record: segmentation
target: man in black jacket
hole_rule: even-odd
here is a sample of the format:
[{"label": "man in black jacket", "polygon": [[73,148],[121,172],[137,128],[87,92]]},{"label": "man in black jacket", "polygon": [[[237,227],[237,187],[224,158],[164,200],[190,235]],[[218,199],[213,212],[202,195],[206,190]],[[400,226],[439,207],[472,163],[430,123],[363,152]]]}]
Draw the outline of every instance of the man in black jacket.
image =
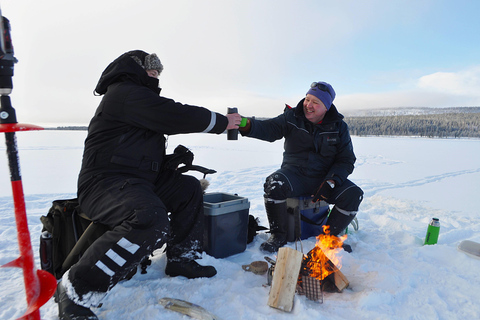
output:
[{"label": "man in black jacket", "polygon": [[306,97],[299,102],[296,108],[287,107],[284,113],[272,119],[261,121],[249,118],[246,126],[240,129],[242,135],[271,142],[285,137],[283,161],[281,168],[268,177],[264,185],[264,195],[266,211],[270,226],[271,236],[260,248],[267,252],[275,252],[287,242],[287,212],[286,199],[290,197],[314,195],[313,202],[323,200],[334,205],[326,223],[330,229],[330,234],[337,235],[344,230],[355,217],[363,197],[363,191],[346,177],[353,172],[355,159],[352,143],[348,130],[347,124],[343,121],[343,117],[332,103],[335,97],[335,91],[330,84],[323,82],[314,82],[308,91]]},{"label": "man in black jacket", "polygon": [[221,134],[227,129],[237,129],[242,117],[236,114],[224,116],[202,107],[185,105],[159,95],[158,78],[164,67],[156,55],[137,50],[128,52],[120,56],[105,69],[95,89],[96,93],[104,96],[89,125],[78,183],[78,199],[83,211],[92,221],[106,225],[111,229],[92,244],[78,262],[65,273],[57,289],[57,301],[59,305],[59,316],[63,319],[98,319],[89,308],[97,305],[110,289],[134,270],[144,257],[166,244],[167,265],[165,271],[168,276],[184,276],[188,278],[213,277],[216,273],[214,266],[202,266],[195,261],[203,250],[203,193],[196,178],[178,173],[175,169],[165,168],[166,135],[201,132]]}]

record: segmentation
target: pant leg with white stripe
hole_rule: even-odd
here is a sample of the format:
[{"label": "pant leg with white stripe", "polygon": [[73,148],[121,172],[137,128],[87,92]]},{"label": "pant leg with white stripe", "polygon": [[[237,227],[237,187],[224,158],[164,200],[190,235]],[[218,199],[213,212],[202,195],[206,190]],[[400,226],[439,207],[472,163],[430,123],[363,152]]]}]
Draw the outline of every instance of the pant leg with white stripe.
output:
[{"label": "pant leg with white stripe", "polygon": [[[113,227],[93,243],[79,260],[63,277],[63,284],[67,290],[69,297],[78,304],[88,307],[97,305],[107,292],[129,273],[132,269],[137,267],[141,260],[163,245],[169,238],[169,223],[166,209],[162,202],[149,186],[132,180],[126,181],[108,181],[108,183],[101,183],[93,188],[93,192],[86,193],[81,204],[84,211],[89,212],[93,219]],[[99,191],[108,184],[102,193]],[[119,225],[114,224],[121,221]]]}]

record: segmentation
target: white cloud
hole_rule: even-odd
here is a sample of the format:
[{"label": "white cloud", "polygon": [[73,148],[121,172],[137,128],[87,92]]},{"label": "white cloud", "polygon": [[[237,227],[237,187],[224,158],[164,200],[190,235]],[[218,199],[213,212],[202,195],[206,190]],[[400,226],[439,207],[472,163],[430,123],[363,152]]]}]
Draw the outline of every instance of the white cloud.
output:
[{"label": "white cloud", "polygon": [[442,92],[447,94],[471,96],[480,96],[480,66],[475,66],[469,69],[456,72],[438,72],[421,77],[418,81],[418,88],[431,91]]},{"label": "white cloud", "polygon": [[473,66],[471,68],[454,72],[437,72],[422,76],[413,81],[399,82],[397,85],[398,90],[365,94],[353,94],[341,95],[334,101],[340,108],[346,110],[380,108],[413,107],[449,107],[480,106],[480,66]]}]

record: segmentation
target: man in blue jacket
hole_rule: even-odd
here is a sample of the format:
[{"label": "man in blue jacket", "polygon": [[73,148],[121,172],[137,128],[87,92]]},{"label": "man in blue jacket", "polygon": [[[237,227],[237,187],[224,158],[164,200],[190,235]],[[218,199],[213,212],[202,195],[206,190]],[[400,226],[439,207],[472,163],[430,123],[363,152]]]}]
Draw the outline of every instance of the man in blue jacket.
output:
[{"label": "man in blue jacket", "polygon": [[295,108],[286,107],[284,113],[274,118],[263,121],[249,118],[245,127],[240,128],[240,132],[245,136],[272,142],[285,137],[283,160],[281,168],[266,178],[264,186],[264,195],[266,211],[270,226],[271,236],[260,248],[267,252],[275,252],[287,242],[287,210],[286,199],[290,197],[313,195],[313,202],[322,200],[334,205],[326,222],[330,229],[330,234],[337,235],[343,231],[355,217],[363,197],[363,191],[347,178],[353,171],[356,160],[347,124],[343,121],[343,117],[332,103],[335,97],[335,92],[332,86],[325,82],[314,82],[309,89],[305,98],[301,100]]},{"label": "man in blue jacket", "polygon": [[203,194],[198,180],[165,166],[166,135],[201,132],[221,134],[228,129],[237,129],[242,117],[236,114],[224,116],[201,107],[182,104],[160,95],[158,75],[163,71],[163,66],[156,55],[137,50],[122,54],[104,70],[95,89],[103,97],[89,125],[78,183],[78,199],[83,211],[92,221],[105,225],[110,229],[93,243],[76,264],[67,271],[58,285],[56,296],[60,319],[98,319],[89,307],[96,306],[109,290],[136,268],[144,257],[166,244],[167,263],[165,273],[170,276],[184,276],[188,278],[213,277],[216,273],[214,266],[202,266],[195,261],[203,250],[204,221],[203,210]]}]

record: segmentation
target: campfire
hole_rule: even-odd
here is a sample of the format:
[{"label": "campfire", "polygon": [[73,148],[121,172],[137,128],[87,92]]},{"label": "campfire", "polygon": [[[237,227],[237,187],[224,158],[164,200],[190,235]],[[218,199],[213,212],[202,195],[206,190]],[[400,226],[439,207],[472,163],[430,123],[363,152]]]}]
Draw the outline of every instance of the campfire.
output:
[{"label": "campfire", "polygon": [[306,295],[308,299],[323,303],[323,292],[340,292],[348,286],[349,282],[340,270],[341,265],[338,253],[342,248],[343,242],[347,236],[337,237],[329,234],[329,230],[324,227],[324,234],[317,237],[317,241],[315,246],[306,256],[301,252],[291,248],[283,247],[279,249],[277,259],[268,270],[273,272],[269,297],[267,304],[272,307],[288,312],[292,311],[295,292]]},{"label": "campfire", "polygon": [[323,303],[323,292],[340,292],[347,287],[349,283],[345,276],[341,272],[341,260],[338,254],[342,248],[343,243],[347,237],[346,235],[339,237],[331,235],[329,231],[328,226],[324,226],[324,234],[318,236],[315,247],[304,256],[297,284],[297,290],[299,294],[305,294],[309,299]]}]

